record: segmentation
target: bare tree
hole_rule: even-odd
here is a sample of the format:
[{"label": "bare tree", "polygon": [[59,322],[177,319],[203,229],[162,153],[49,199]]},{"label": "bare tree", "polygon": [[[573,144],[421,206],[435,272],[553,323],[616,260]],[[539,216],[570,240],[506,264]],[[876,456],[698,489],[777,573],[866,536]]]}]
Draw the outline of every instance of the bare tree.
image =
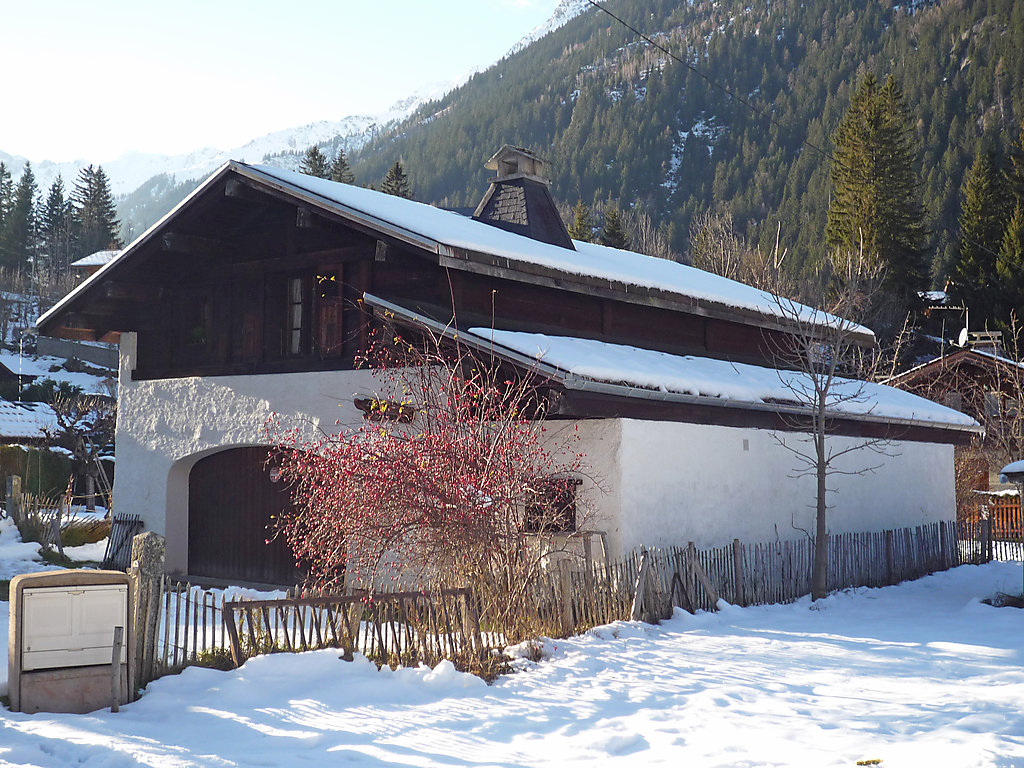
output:
[{"label": "bare tree", "polygon": [[101,454],[114,438],[116,419],[116,404],[112,399],[96,395],[79,395],[67,396],[57,395],[52,404],[56,417],[56,430],[47,435],[49,444],[63,448],[72,454],[74,475],[84,481],[86,505],[89,511],[94,511],[97,486],[104,488],[107,484],[99,482],[104,471],[99,460]]},{"label": "bare tree", "polygon": [[814,553],[812,565],[812,600],[827,596],[828,550],[827,500],[829,477],[835,475],[863,475],[871,472],[880,465],[868,465],[851,469],[840,459],[851,453],[863,450],[892,457],[889,438],[865,438],[839,445],[833,440],[835,422],[848,408],[863,413],[871,411],[868,383],[858,376],[865,374],[866,361],[874,359],[870,349],[864,349],[863,328],[848,317],[856,316],[871,293],[870,289],[880,278],[879,269],[855,255],[838,253],[831,258],[834,278],[825,309],[811,309],[794,301],[780,297],[776,299],[778,309],[795,329],[784,343],[774,350],[781,382],[795,402],[802,407],[808,417],[791,419],[791,430],[774,433],[775,440],[795,458],[792,478],[813,477],[815,481],[815,502]]},{"label": "bare tree", "polygon": [[682,257],[672,249],[668,234],[664,227],[656,226],[644,209],[638,204],[628,210],[626,217],[626,223],[634,250],[649,256],[674,261],[680,261]]},{"label": "bare tree", "polygon": [[744,238],[735,231],[731,213],[715,213],[707,209],[696,216],[691,225],[691,243],[690,260],[693,266],[782,296],[797,297],[797,286],[784,269],[787,250],[780,247],[779,236],[781,232],[780,224],[773,249],[769,252],[762,251],[759,247],[749,245]]}]

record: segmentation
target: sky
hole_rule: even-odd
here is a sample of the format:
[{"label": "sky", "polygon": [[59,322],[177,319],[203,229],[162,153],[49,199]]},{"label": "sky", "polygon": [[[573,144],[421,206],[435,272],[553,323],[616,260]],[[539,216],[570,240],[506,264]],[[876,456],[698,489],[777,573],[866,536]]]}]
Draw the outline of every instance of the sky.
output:
[{"label": "sky", "polygon": [[275,130],[356,114],[377,113],[426,84],[450,81],[500,58],[514,43],[548,18],[558,0],[300,0],[290,3],[261,0],[176,0],[170,4],[141,0],[0,0],[4,29],[0,65],[6,73],[0,126],[0,151],[32,160],[105,162],[131,151],[176,154],[208,146],[226,150]]}]

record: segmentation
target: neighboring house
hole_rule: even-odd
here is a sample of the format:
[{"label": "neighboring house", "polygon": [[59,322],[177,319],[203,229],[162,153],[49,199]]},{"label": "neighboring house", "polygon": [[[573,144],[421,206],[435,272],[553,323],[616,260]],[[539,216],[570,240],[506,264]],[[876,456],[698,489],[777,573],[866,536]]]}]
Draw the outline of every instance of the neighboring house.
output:
[{"label": "neighboring house", "polygon": [[968,414],[982,423],[989,423],[991,419],[1006,411],[1010,402],[1016,409],[1016,402],[1024,392],[1024,366],[1001,354],[998,344],[987,341],[982,345],[965,340],[965,346],[952,346],[942,355],[889,378],[885,383],[914,393]]},{"label": "neighboring house", "polygon": [[[814,482],[790,479],[794,458],[773,437],[806,425],[806,414],[781,383],[772,352],[798,327],[770,296],[758,290],[678,263],[570,240],[552,202],[539,157],[507,146],[487,166],[499,172],[473,218],[376,192],[268,167],[229,162],[119,256],[37,321],[41,333],[77,338],[121,340],[115,502],[120,513],[140,513],[148,528],[167,535],[167,567],[193,576],[281,583],[296,576],[281,543],[265,544],[267,522],[288,500],[267,469],[266,421],[273,414],[334,430],[361,423],[355,401],[374,396],[375,380],[353,364],[383,310],[409,325],[451,330],[454,316],[462,339],[522,367],[538,366],[552,378],[553,418],[577,427],[593,473],[579,488],[597,510],[586,526],[606,531],[612,557],[641,545],[700,544],[795,538],[811,526]],[[953,519],[953,444],[968,441],[978,429],[973,419],[887,386],[869,385],[869,400],[834,414],[835,446],[846,446],[868,435],[895,438],[891,457],[848,455],[844,469],[883,464],[871,477],[835,475],[830,527],[833,532],[875,530]],[[860,328],[858,338],[870,344],[872,332]]]},{"label": "neighboring house", "polygon": [[121,250],[100,250],[78,259],[69,266],[77,273],[87,277],[96,273],[99,269],[115,259],[121,252]]},{"label": "neighboring house", "polygon": [[50,404],[35,402],[17,402],[0,400],[0,444],[9,445],[13,444],[32,445],[40,444],[54,435],[58,430],[56,414]]}]

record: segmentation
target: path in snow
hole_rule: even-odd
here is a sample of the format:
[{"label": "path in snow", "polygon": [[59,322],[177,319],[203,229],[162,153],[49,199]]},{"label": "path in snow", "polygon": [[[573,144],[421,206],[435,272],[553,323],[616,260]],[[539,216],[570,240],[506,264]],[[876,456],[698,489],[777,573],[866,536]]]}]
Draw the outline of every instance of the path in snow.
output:
[{"label": "path in snow", "polygon": [[658,627],[623,622],[547,646],[550,658],[490,686],[450,668],[380,671],[364,660],[341,662],[336,651],[255,658],[231,674],[193,668],[153,683],[144,697],[115,715],[105,712],[84,716],[0,714],[0,764],[24,766],[261,766],[332,765],[491,766],[685,764],[699,766],[852,766],[860,759],[882,758],[882,767],[1024,766],[1024,611],[981,605],[977,598],[1020,586],[1020,564],[997,564],[969,566],[897,587],[837,594],[813,607],[805,600],[793,605],[725,610],[718,614],[680,615]]}]

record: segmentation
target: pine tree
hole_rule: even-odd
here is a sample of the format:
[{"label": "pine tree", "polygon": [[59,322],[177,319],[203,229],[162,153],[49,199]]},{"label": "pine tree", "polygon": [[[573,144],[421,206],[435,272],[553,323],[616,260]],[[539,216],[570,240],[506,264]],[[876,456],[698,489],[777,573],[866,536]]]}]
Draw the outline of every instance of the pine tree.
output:
[{"label": "pine tree", "polygon": [[580,199],[572,210],[573,216],[573,220],[568,229],[568,233],[572,239],[585,242],[592,242],[594,238],[594,225],[593,218],[589,209]]},{"label": "pine tree", "polygon": [[1010,320],[1011,312],[1018,323],[1024,321],[1024,206],[1017,205],[1012,216],[1006,226],[996,263],[996,268],[1001,296],[998,306],[998,324],[1012,327]]},{"label": "pine tree", "polygon": [[1024,121],[1022,121],[1021,128],[1016,140],[1009,148],[1009,165],[1006,172],[1008,190],[1018,204],[1024,203]]},{"label": "pine tree", "polygon": [[122,247],[118,232],[120,225],[116,217],[116,210],[107,177],[102,167],[90,165],[81,170],[71,196],[74,210],[73,226],[76,246],[72,255],[77,258],[101,250]]},{"label": "pine tree", "polygon": [[312,176],[325,179],[330,178],[330,169],[328,161],[326,157],[315,144],[308,148],[300,165],[300,172]]},{"label": "pine tree", "polygon": [[329,174],[330,180],[347,184],[354,184],[354,175],[350,167],[343,149],[339,149],[338,153],[330,167]]},{"label": "pine tree", "polygon": [[38,189],[30,163],[26,161],[21,177],[14,189],[10,209],[6,217],[0,255],[0,264],[17,267],[27,264],[35,255],[37,238],[36,199]]},{"label": "pine tree", "polygon": [[39,215],[39,232],[40,246],[49,258],[51,265],[60,272],[65,272],[69,266],[72,249],[71,230],[73,211],[70,200],[66,198],[62,177],[58,174],[48,191],[47,196],[41,207]]},{"label": "pine tree", "polygon": [[600,244],[619,249],[629,249],[630,245],[629,237],[625,230],[624,224],[621,214],[617,208],[611,207],[606,210],[605,217],[604,226],[600,235],[599,240]]},{"label": "pine tree", "polygon": [[3,251],[7,222],[13,203],[14,189],[12,176],[5,163],[0,162],[0,262],[4,257],[4,251]]},{"label": "pine tree", "polygon": [[956,260],[953,266],[951,293],[956,300],[963,303],[970,310],[972,323],[978,327],[995,319],[998,311],[998,300],[1002,291],[997,273],[997,254],[1000,250],[1007,213],[1007,194],[1001,175],[991,152],[979,152],[962,189],[959,225],[960,233]]},{"label": "pine tree", "polygon": [[396,161],[393,166],[389,169],[381,185],[381,191],[396,196],[408,199],[412,199],[413,195],[407,176],[400,161]]},{"label": "pine tree", "polygon": [[870,73],[863,80],[851,100],[850,106],[833,137],[834,151],[831,175],[833,190],[827,218],[826,243],[829,248],[863,249],[864,253],[879,260],[885,269],[885,288],[904,306],[913,307],[918,301],[918,292],[927,288],[926,231],[920,181],[914,169],[919,152],[911,121],[898,84],[891,76],[882,87]]},{"label": "pine tree", "polygon": [[0,225],[3,222],[13,203],[13,196],[14,188],[12,175],[5,163],[0,162]]}]

